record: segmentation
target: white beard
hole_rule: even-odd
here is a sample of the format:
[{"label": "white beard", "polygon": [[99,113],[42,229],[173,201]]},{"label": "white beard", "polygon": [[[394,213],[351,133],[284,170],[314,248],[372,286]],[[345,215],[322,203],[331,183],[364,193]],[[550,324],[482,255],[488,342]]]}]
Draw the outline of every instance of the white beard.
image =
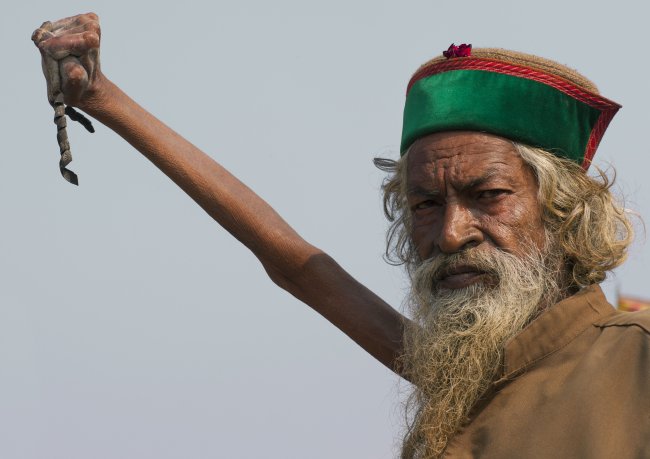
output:
[{"label": "white beard", "polygon": [[[440,256],[422,263],[412,274],[413,284],[409,304],[414,324],[405,331],[405,353],[402,364],[415,388],[407,402],[407,415],[410,419],[403,446],[402,458],[427,458],[440,456],[449,440],[468,417],[470,410],[491,385],[501,366],[504,346],[546,307],[553,304],[559,299],[560,293],[557,282],[560,263],[545,256],[553,250],[548,249],[542,252],[529,243],[528,257],[520,258],[497,249],[484,252],[473,248],[457,254]],[[457,264],[469,264],[487,273],[488,282],[482,282],[458,289],[442,289],[436,284],[445,271]]]}]

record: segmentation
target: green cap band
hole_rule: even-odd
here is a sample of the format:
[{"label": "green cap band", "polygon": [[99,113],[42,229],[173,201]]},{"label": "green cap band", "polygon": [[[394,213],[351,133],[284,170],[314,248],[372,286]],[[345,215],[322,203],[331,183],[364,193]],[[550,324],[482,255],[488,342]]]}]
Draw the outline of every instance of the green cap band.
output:
[{"label": "green cap band", "polygon": [[598,95],[587,91],[566,80],[534,69],[492,60],[475,58],[459,58],[438,63],[420,70],[412,79],[408,89],[404,112],[401,151],[403,155],[415,140],[425,135],[444,131],[465,130],[487,132],[529,145],[539,147],[577,162],[587,168],[607,126],[620,106]]}]

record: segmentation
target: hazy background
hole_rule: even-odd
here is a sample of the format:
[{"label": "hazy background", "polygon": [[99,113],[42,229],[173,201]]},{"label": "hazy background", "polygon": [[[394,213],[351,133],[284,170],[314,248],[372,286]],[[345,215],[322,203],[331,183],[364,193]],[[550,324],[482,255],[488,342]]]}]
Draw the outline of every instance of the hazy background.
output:
[{"label": "hazy background", "polygon": [[[624,105],[606,134],[595,162],[600,166],[614,165],[628,206],[650,216],[648,124],[647,2],[494,1],[490,2],[280,1],[158,3],[39,0],[4,4],[1,16],[3,109],[0,115],[4,173],[0,185],[0,457],[5,458],[395,458],[402,421],[398,395],[407,386],[314,312],[271,284],[256,260],[130,146],[97,122],[94,136],[75,124],[69,131],[80,188],[65,183],[57,171],[59,154],[38,55],[29,35],[41,22],[92,10],[100,15],[103,33],[102,70],[135,99],[234,172],[273,205],[308,240],[332,254],[351,274],[398,308],[407,285],[401,270],[382,262],[384,230],[379,188],[383,176],[370,164],[373,155],[397,156],[405,84],[418,65],[446,49],[451,42],[512,48],[552,58],[575,67],[594,80],[604,95]],[[625,293],[650,297],[647,275],[649,246],[637,243],[628,262],[605,287],[613,302],[617,285]]]}]

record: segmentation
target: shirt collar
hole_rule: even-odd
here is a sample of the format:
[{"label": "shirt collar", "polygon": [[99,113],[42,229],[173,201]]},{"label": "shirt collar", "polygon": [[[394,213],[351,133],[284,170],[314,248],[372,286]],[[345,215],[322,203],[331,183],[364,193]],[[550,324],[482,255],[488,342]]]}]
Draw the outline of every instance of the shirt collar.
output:
[{"label": "shirt collar", "polygon": [[612,307],[607,301],[599,285],[591,285],[572,296],[556,304],[545,311],[520,333],[506,344],[504,362],[504,378],[509,379],[517,375],[528,366],[540,360],[566,345],[593,323],[615,312]]}]

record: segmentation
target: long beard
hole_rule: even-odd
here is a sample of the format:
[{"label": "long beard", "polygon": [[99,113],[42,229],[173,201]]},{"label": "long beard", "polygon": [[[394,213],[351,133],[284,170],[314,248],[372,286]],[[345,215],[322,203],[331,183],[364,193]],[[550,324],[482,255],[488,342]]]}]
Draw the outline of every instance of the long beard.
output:
[{"label": "long beard", "polygon": [[[406,404],[408,429],[403,443],[402,458],[435,458],[441,455],[450,439],[461,425],[467,421],[470,410],[491,385],[502,365],[503,352],[506,342],[515,336],[547,306],[555,303],[560,298],[559,277],[559,264],[548,244],[543,252],[529,243],[526,258],[520,258],[497,249],[485,252],[473,248],[457,254],[440,256],[422,263],[413,273],[413,286],[408,305],[413,319],[413,326],[408,327],[405,334],[405,352],[402,363],[414,388]],[[473,284],[461,289],[441,289],[436,284],[446,270],[467,263],[485,272],[487,281]]]}]

